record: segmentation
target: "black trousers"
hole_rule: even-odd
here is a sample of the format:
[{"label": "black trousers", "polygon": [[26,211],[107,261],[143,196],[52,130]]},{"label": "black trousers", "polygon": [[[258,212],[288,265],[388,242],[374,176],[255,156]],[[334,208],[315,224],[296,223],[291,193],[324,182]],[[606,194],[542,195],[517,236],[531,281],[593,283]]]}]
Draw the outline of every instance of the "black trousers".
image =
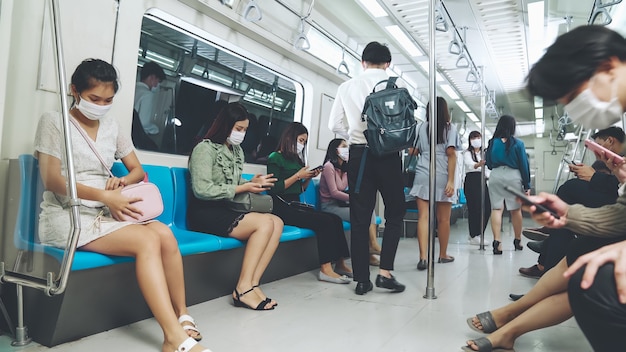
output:
[{"label": "black trousers", "polygon": [[[315,210],[304,210],[290,206],[273,195],[274,208],[273,213],[281,218],[285,224],[302,228],[312,229],[315,232],[318,249],[318,256],[320,265],[334,261],[343,258],[349,258],[350,254],[341,218],[335,214],[323,212]],[[288,201],[299,200],[298,196],[291,197],[282,195],[282,198]]]},{"label": "black trousers", "polygon": [[402,231],[402,220],[405,212],[402,167],[399,153],[376,157],[371,153],[367,153],[359,193],[355,192],[359,170],[362,160],[362,155],[366,150],[363,145],[350,145],[350,159],[348,163],[348,176],[350,199],[351,245],[354,280],[360,282],[370,281],[369,260],[369,228],[372,214],[375,205],[377,192],[381,193],[385,208],[384,216],[385,222],[380,263],[380,268],[386,270],[393,270],[396,252]]},{"label": "black trousers", "polygon": [[491,210],[491,205],[487,185],[485,184],[484,220],[482,231],[481,233],[481,181],[482,177],[480,172],[470,172],[466,174],[464,185],[464,191],[467,203],[468,213],[469,234],[472,238],[480,235],[484,232],[490,218]]},{"label": "black trousers", "polygon": [[[595,208],[615,203],[617,194],[609,194],[592,189],[590,182],[578,179],[571,179],[562,184],[557,191],[556,195],[568,204],[581,204],[587,207]],[[549,229],[550,236],[544,241],[538,261],[538,263],[544,266],[546,271],[554,267],[567,254],[569,246],[575,237],[574,233],[566,229]]]},{"label": "black trousers", "polygon": [[[626,304],[621,304],[618,298],[614,273],[614,263],[609,263],[602,266],[596,274],[592,286],[585,290],[580,287],[581,282],[585,267],[577,271],[570,279],[568,285],[568,294],[571,307],[578,324],[593,348],[595,352],[622,351],[626,345]],[[589,240],[578,239],[573,242],[567,255],[568,265],[572,263],[580,255],[614,242],[626,240],[626,237],[609,240],[595,240],[594,246],[589,246]]]}]

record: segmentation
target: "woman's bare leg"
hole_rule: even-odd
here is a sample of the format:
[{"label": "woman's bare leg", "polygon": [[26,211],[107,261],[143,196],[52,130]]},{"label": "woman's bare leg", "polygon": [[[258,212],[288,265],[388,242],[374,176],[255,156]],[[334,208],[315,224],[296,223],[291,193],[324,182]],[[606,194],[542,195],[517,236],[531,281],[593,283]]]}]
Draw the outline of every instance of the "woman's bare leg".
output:
[{"label": "woman's bare leg", "polygon": [[437,228],[437,233],[439,241],[440,246],[439,247],[439,258],[449,258],[447,253],[447,249],[449,241],[450,233],[451,203],[447,202],[436,202]]},{"label": "woman's bare leg", "polygon": [[[567,292],[562,292],[543,299],[491,334],[487,337],[491,342],[494,347],[498,347],[512,349],[516,339],[520,336],[528,332],[539,329],[556,325],[572,317],[573,315],[569,302]],[[478,351],[478,347],[474,344],[472,339],[466,342],[473,349]]]},{"label": "woman's bare leg", "polygon": [[[271,217],[258,213],[248,213],[240,220],[238,225],[234,228],[230,234],[231,237],[247,242],[245,248],[243,261],[239,279],[236,287],[236,291],[241,294],[254,287],[253,278],[264,254],[268,250],[271,252],[270,259],[276,248],[278,242],[274,238],[275,244],[270,244],[273,238],[274,228],[274,222]],[[260,296],[255,290],[247,293],[239,298],[242,302],[253,308],[257,307],[266,298]],[[265,305],[265,309],[270,309],[273,305],[269,303]],[[267,260],[263,269],[264,271],[269,261]],[[232,297],[235,297],[235,292]]]},{"label": "woman's bare leg", "polygon": [[495,241],[501,241],[501,231],[502,221],[503,209],[492,209],[491,216],[491,226]]},{"label": "woman's bare leg", "polygon": [[515,239],[521,239],[522,225],[522,212],[521,207],[520,209],[512,210],[510,211],[511,217],[511,221],[513,226],[514,234]]},{"label": "woman's bare leg", "polygon": [[[164,336],[163,351],[175,351],[178,347],[188,336],[179,323],[172,304],[162,258],[160,233],[147,226],[143,225],[130,225],[87,244],[82,249],[109,255],[130,256],[135,257],[136,263],[136,273],[139,287],[147,304],[163,331]],[[193,350],[202,349],[198,344]]]},{"label": "woman's bare leg", "polygon": [[[175,313],[177,317],[188,314],[186,303],[184,276],[182,257],[178,248],[178,244],[176,239],[168,226],[160,222],[152,222],[145,225],[154,231],[159,235],[161,246],[161,259],[163,264],[163,268],[170,296]],[[192,330],[186,330],[189,336],[196,338],[200,335],[199,332]],[[190,325],[192,322],[186,322],[186,325]]]},{"label": "woman's bare leg", "polygon": [[[500,328],[534,306],[547,298],[567,291],[567,280],[562,276],[567,268],[565,257],[554,267],[548,271],[540,278],[532,289],[518,300],[511,303],[505,306],[491,311],[496,325]],[[479,329],[483,329],[477,317],[473,317],[473,324]]]},{"label": "woman's bare leg", "polygon": [[420,260],[427,260],[428,237],[428,233],[429,221],[428,222],[429,214],[429,202],[425,200],[417,198],[416,202],[417,202],[418,213],[417,234],[418,242],[419,246]]}]

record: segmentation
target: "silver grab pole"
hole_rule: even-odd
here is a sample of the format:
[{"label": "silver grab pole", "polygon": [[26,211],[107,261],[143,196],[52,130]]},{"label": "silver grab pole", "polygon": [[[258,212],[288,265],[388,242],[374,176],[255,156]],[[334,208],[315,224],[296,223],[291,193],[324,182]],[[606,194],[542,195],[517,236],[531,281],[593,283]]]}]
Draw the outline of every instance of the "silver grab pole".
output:
[{"label": "silver grab pole", "polygon": [[[486,110],[485,105],[486,103],[484,79],[484,67],[481,66],[479,70],[480,72],[480,77],[481,87],[480,91],[481,97],[481,141],[481,160],[485,160],[485,118]],[[481,210],[480,214],[481,218],[481,232],[480,239],[479,250],[485,250],[485,235],[484,231],[485,225],[485,221],[484,217],[485,213],[485,195],[486,189],[485,184],[485,172],[486,164],[481,169]]]},{"label": "silver grab pole", "polygon": [[435,23],[436,19],[435,14],[435,9],[437,5],[437,0],[430,0],[429,9],[429,87],[430,101],[428,114],[429,114],[430,161],[429,170],[429,211],[428,250],[427,257],[428,267],[426,292],[423,298],[430,299],[436,299],[434,284],[434,254],[435,246],[434,242],[435,238],[434,234],[435,228],[435,190],[436,162],[435,158],[436,152],[437,135],[436,92],[436,75],[435,32],[436,28]]},{"label": "silver grab pole", "polygon": [[69,105],[67,97],[67,79],[65,74],[65,70],[60,21],[59,0],[51,0],[52,4],[52,11],[54,23],[54,34],[56,46],[57,61],[60,89],[61,109],[63,120],[63,124],[66,166],[71,210],[70,215],[71,226],[67,249],[60,268],[59,284],[55,287],[51,287],[48,294],[54,295],[63,293],[66,288],[69,274],[81,228],[80,225],[80,213],[79,211],[80,201],[77,196],[77,192],[73,159],[72,146],[70,135]]}]

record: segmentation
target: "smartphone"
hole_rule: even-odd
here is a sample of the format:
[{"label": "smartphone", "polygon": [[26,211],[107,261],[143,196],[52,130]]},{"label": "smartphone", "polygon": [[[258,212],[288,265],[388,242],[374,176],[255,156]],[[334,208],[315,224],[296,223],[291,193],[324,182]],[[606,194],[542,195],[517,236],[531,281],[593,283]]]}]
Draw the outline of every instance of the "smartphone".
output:
[{"label": "smartphone", "polygon": [[584,142],[586,147],[594,152],[594,153],[601,154],[604,152],[604,155],[611,159],[614,164],[616,165],[620,165],[624,163],[624,157],[621,156],[598,144],[594,141],[588,139]]},{"label": "smartphone", "polygon": [[568,164],[571,164],[577,166],[582,165],[580,164],[575,162],[564,158],[562,160]]},{"label": "smartphone", "polygon": [[536,213],[548,212],[557,219],[560,219],[560,216],[553,211],[540,204],[534,202],[529,199],[526,194],[519,190],[510,186],[506,186],[504,189],[513,194],[521,200],[524,205],[534,205],[536,208]]},{"label": "smartphone", "polygon": [[324,166],[322,165],[320,165],[318,166],[311,170],[311,171],[316,170],[323,171]]}]

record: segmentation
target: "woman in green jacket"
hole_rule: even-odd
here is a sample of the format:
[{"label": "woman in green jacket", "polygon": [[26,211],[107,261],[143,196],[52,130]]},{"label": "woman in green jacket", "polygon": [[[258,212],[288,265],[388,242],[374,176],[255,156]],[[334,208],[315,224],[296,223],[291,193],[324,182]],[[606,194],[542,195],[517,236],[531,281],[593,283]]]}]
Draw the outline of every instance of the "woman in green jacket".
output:
[{"label": "woman in green jacket", "polygon": [[229,103],[218,115],[203,141],[194,148],[189,160],[192,193],[189,198],[188,213],[188,225],[191,230],[213,234],[224,237],[231,237],[247,242],[240,275],[237,285],[233,293],[234,306],[260,310],[271,310],[277,305],[275,301],[267,297],[259,287],[260,280],[278,245],[283,229],[283,221],[275,215],[254,212],[244,213],[228,209],[225,201],[232,200],[236,194],[245,192],[260,193],[273,186],[276,179],[271,175],[256,175],[249,181],[242,178],[244,154],[240,144],[243,140],[249,124],[248,113],[240,103]]}]

